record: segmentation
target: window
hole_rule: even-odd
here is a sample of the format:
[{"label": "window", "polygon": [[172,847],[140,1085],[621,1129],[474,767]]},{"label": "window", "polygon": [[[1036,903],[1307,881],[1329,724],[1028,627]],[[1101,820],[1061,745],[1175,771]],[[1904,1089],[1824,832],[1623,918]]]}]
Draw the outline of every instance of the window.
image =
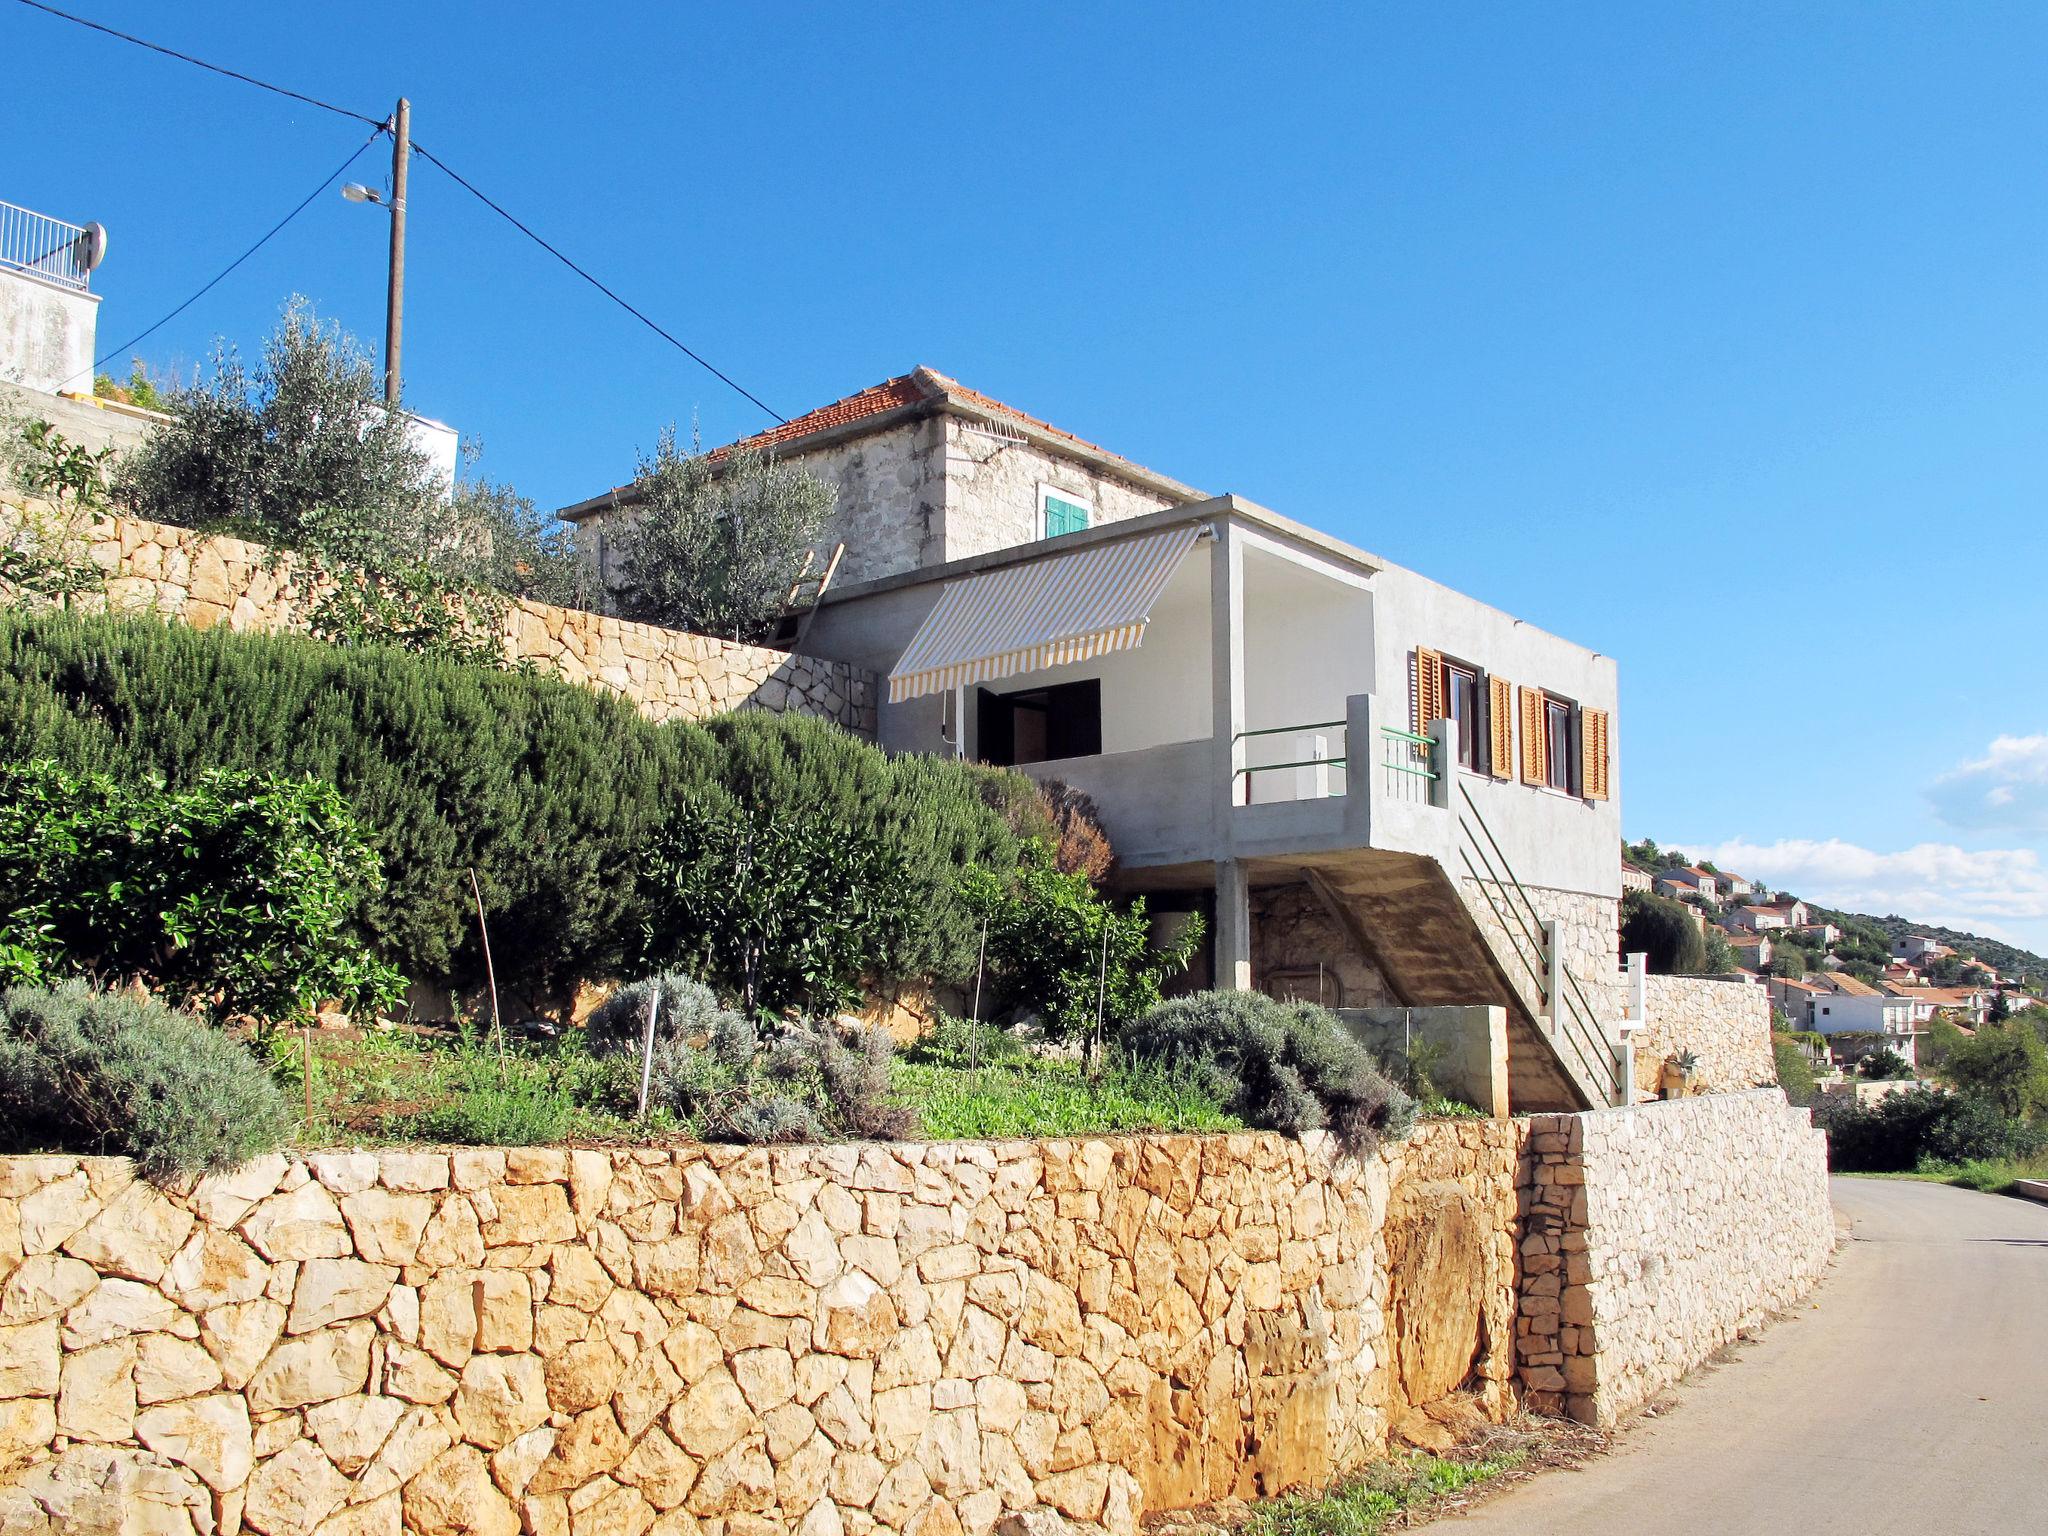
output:
[{"label": "window", "polygon": [[1545,781],[1548,787],[1569,793],[1576,792],[1575,773],[1577,755],[1573,749],[1574,724],[1572,707],[1569,703],[1545,694],[1543,702],[1543,740],[1545,760]]},{"label": "window", "polygon": [[1101,701],[1099,680],[1089,680],[1004,694],[979,690],[977,755],[982,761],[1003,767],[1100,754],[1101,750]]},{"label": "window", "polygon": [[1039,488],[1040,537],[1048,538],[1083,530],[1090,526],[1093,509],[1083,497],[1042,483]]},{"label": "window", "polygon": [[1458,726],[1459,764],[1475,774],[1485,771],[1485,726],[1483,722],[1483,689],[1480,674],[1473,668],[1447,660],[1443,664],[1443,696],[1448,717]]}]

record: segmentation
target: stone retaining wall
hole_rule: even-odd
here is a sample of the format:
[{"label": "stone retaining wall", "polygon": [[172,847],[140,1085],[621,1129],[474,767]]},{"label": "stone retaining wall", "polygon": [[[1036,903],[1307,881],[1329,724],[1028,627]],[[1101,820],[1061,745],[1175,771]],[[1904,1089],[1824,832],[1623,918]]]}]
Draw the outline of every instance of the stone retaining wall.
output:
[{"label": "stone retaining wall", "polygon": [[1775,1089],[1588,1114],[1425,1124],[1409,1142],[1356,1161],[1277,1135],[757,1148],[398,1151],[269,1158],[179,1191],[139,1183],[121,1159],[0,1158],[0,1536],[63,1530],[282,1536],[982,1536],[1009,1514],[1052,1511],[1086,1536],[1133,1536],[1142,1513],[1319,1481],[1379,1453],[1391,1432],[1427,1444],[1449,1424],[1505,1415],[1520,1388],[1534,1407],[1610,1422],[1813,1283],[1833,1243],[1821,1138]]},{"label": "stone retaining wall", "polygon": [[421,1152],[271,1157],[173,1194],[134,1180],[125,1161],[55,1157],[0,1159],[0,1531],[57,1528],[337,1536],[543,1533],[722,1536],[984,1533],[1007,1512],[1049,1507],[1079,1528],[1132,1536],[1142,1511],[1320,1478],[1379,1449],[1391,1417],[1460,1386],[1495,1416],[1510,1402],[1518,1126],[1500,1122],[1428,1125],[1410,1144],[1358,1162],[1272,1134],[995,1144]]},{"label": "stone retaining wall", "polygon": [[1765,987],[1742,981],[1652,974],[1645,978],[1645,1022],[1632,1038],[1638,1088],[1654,1095],[1665,1058],[1688,1049],[1698,1057],[1696,1088],[1705,1093],[1724,1093],[1777,1084],[1770,1025],[1770,1001]]},{"label": "stone retaining wall", "polygon": [[1823,1272],[1835,1243],[1823,1135],[1774,1088],[1578,1114],[1531,1118],[1519,1368],[1532,1407],[1595,1423],[1611,1423],[1711,1356],[1739,1332],[1802,1298]]},{"label": "stone retaining wall", "polygon": [[[529,664],[573,682],[621,694],[652,720],[694,720],[747,706],[816,714],[872,740],[876,727],[876,681],[870,672],[846,664],[540,603],[509,602],[502,620],[502,645],[507,662]],[[320,580],[259,545],[124,515],[92,522],[77,538],[85,553],[105,574],[104,593],[81,595],[75,606],[154,613],[205,629],[220,625],[237,630],[304,630],[320,591]]]}]

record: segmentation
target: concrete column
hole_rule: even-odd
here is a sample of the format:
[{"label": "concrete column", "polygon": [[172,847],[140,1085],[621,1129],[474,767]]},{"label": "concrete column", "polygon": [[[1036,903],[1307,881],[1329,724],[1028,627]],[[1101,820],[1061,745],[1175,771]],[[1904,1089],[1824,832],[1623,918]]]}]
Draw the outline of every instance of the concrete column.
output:
[{"label": "concrete column", "polygon": [[1244,742],[1239,737],[1245,726],[1243,546],[1227,518],[1217,519],[1211,555],[1210,614],[1212,653],[1212,714],[1216,848],[1223,853],[1231,848],[1232,807],[1243,799],[1244,785],[1241,776],[1246,758]]},{"label": "concrete column", "polygon": [[1368,693],[1348,696],[1346,703],[1346,802],[1344,810],[1345,831],[1350,847],[1370,847],[1374,797],[1381,792],[1381,743],[1377,696]]},{"label": "concrete column", "polygon": [[1456,776],[1459,770],[1459,731],[1455,721],[1445,716],[1430,723],[1428,731],[1434,742],[1431,752],[1431,768],[1436,777],[1429,782],[1429,803],[1438,808],[1455,809]]},{"label": "concrete column", "polygon": [[1242,863],[1234,858],[1216,861],[1215,870],[1215,897],[1216,921],[1213,939],[1214,969],[1214,986],[1219,990],[1246,992],[1252,989],[1251,944],[1248,884]]}]

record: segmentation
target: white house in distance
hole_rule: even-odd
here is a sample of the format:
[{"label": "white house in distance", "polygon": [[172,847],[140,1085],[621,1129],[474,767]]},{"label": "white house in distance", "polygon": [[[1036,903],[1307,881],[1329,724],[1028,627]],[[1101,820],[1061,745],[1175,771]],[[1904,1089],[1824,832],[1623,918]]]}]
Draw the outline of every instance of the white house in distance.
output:
[{"label": "white house in distance", "polygon": [[1717,877],[1723,899],[1731,901],[1754,894],[1755,888],[1751,882],[1742,877],[1724,872]]},{"label": "white house in distance", "polygon": [[1810,1021],[1807,1027],[1824,1035],[1865,1034],[1880,1036],[1884,1045],[1917,1067],[1916,1041],[1918,1032],[1911,1002],[1873,991],[1856,994],[1818,993],[1812,1000]]},{"label": "white house in distance", "polygon": [[1718,900],[1720,889],[1718,876],[1690,865],[1662,870],[1654,877],[1654,889],[1659,894],[1678,899],[1695,896],[1711,901]]},{"label": "white house in distance", "polygon": [[1952,949],[1927,935],[1907,934],[1895,938],[1891,945],[1891,953],[1894,958],[1916,966],[1920,966],[1953,953]]},{"label": "white house in distance", "polygon": [[[1617,1102],[1628,1070],[1619,1032],[1628,1001],[1617,965],[1620,827],[1615,662],[1235,495],[1206,495],[925,369],[917,369],[722,451],[763,447],[838,487],[830,544],[844,544],[838,577],[814,610],[798,647],[885,675],[878,738],[888,749],[956,754],[1070,784],[1092,796],[1118,852],[1118,883],[1162,914],[1199,910],[1212,920],[1201,980],[1354,1006],[1490,1004],[1507,1009],[1509,1092],[1515,1107]],[[633,510],[628,486],[564,509],[588,558],[611,578],[610,534]]]},{"label": "white house in distance", "polygon": [[1754,932],[1802,928],[1808,923],[1808,910],[1802,901],[1743,905],[1728,909],[1724,919],[1727,923]]}]

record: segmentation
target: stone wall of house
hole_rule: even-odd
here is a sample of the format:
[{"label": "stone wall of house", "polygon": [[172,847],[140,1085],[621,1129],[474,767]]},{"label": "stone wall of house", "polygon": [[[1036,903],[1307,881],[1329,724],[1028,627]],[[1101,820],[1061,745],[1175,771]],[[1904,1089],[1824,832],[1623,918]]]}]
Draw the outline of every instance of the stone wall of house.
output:
[{"label": "stone wall of house", "polygon": [[1698,1092],[1720,1093],[1776,1085],[1776,1075],[1770,1028],[1770,1003],[1765,987],[1749,982],[1690,976],[1649,975],[1645,979],[1645,1021],[1632,1038],[1638,1089],[1655,1093],[1664,1060],[1686,1050],[1698,1057],[1694,1086]]},{"label": "stone wall of house", "polygon": [[[1619,899],[1539,886],[1524,886],[1523,891],[1541,918],[1560,923],[1566,968],[1600,1023],[1613,1024],[1625,1016],[1627,1002],[1619,957]],[[1499,913],[1515,910],[1508,903],[1514,892],[1491,894],[1484,883],[1467,877],[1458,881],[1465,903],[1483,933],[1503,958],[1504,968],[1519,979],[1525,974],[1511,958],[1514,953]]]},{"label": "stone wall of house", "polygon": [[[871,672],[844,664],[560,607],[521,601],[508,604],[502,619],[504,655],[574,682],[623,695],[651,720],[692,719],[748,707],[812,713],[872,739],[876,723],[877,684]],[[121,515],[86,524],[75,536],[104,574],[104,593],[79,597],[77,607],[101,603],[117,612],[151,612],[205,629],[221,624],[234,630],[304,630],[320,591],[319,579],[259,545]]]},{"label": "stone wall of house", "polygon": [[1775,1088],[1579,1114],[1531,1117],[1518,1362],[1531,1407],[1610,1424],[1731,1342],[1739,1331],[1800,1300],[1819,1278],[1832,1252],[1835,1234],[1828,1192],[1824,1135]]},{"label": "stone wall of house", "polygon": [[1101,472],[1087,464],[1052,453],[1031,443],[1007,443],[982,433],[973,422],[949,416],[943,417],[945,486],[942,560],[953,560],[1032,542],[1039,538],[1039,488],[1042,483],[1071,494],[1092,508],[1091,525],[1121,521],[1178,504],[1174,498]]},{"label": "stone wall of house", "polygon": [[1308,885],[1295,885],[1255,888],[1250,897],[1253,979],[1259,989],[1281,999],[1319,1001],[1323,1006],[1357,1008],[1390,1006],[1399,1002],[1387,980]]},{"label": "stone wall of house", "polygon": [[1443,1123],[1362,1162],[1271,1134],[994,1144],[348,1153],[265,1159],[177,1192],[138,1182],[121,1159],[0,1158],[0,1530],[91,1529],[110,1507],[136,1523],[104,1529],[312,1536],[647,1532],[699,1536],[981,1535],[1007,1512],[1049,1507],[1079,1528],[1132,1536],[1141,1512],[1321,1478],[1378,1450],[1389,1427],[1454,1394],[1462,1413],[1498,1416],[1510,1406],[1519,1125]]}]

